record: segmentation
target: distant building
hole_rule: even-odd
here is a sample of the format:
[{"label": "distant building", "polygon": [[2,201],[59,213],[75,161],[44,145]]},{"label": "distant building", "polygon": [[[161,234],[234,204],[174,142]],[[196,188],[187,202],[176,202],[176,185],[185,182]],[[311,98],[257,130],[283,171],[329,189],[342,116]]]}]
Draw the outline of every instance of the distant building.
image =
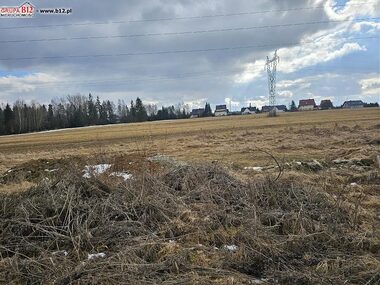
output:
[{"label": "distant building", "polygon": [[333,109],[333,102],[332,104],[331,100],[327,99],[326,100],[322,100],[320,104],[320,109],[325,110],[329,109]]},{"label": "distant building", "polygon": [[205,109],[203,108],[199,108],[201,109],[192,109],[192,111],[190,117],[191,118],[195,118],[202,117],[205,112]]},{"label": "distant building", "polygon": [[[276,107],[276,112],[285,112],[287,111],[287,107],[284,105],[277,105],[275,106],[274,107],[275,109]],[[273,109],[273,106],[263,106],[261,111],[264,113],[270,112]]]},{"label": "distant building", "polygon": [[364,107],[364,103],[360,100],[351,100],[349,101],[345,101],[343,105],[342,104],[342,108],[349,109],[359,108],[363,108]]},{"label": "distant building", "polygon": [[241,108],[241,114],[244,115],[251,114],[255,114],[257,112],[257,108],[256,107],[252,107],[250,103],[250,106],[249,107],[245,107]]},{"label": "distant building", "polygon": [[307,99],[303,100],[300,100],[299,103],[298,110],[301,111],[307,111],[314,110],[316,106],[315,100],[313,99]]},{"label": "distant building", "polygon": [[276,105],[276,111],[279,112],[286,112],[287,110],[287,109],[286,105]]},{"label": "distant building", "polygon": [[216,107],[215,114],[214,112],[215,116],[227,116],[229,112],[229,111],[226,106],[227,105],[217,105]]}]

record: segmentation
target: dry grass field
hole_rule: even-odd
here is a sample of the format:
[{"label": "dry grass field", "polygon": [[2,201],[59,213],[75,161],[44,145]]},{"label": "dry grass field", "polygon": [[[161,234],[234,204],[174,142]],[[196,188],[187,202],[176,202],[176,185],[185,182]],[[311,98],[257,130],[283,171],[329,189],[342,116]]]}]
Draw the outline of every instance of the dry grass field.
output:
[{"label": "dry grass field", "polygon": [[[272,118],[262,115],[238,116],[113,125],[0,137],[0,195],[1,203],[0,284],[126,284],[224,284],[380,284],[380,108],[287,113]],[[83,170],[90,165],[110,165],[108,169],[96,176],[83,177]],[[119,173],[130,173],[134,179],[123,181]],[[89,257],[95,253],[105,253],[99,257]]]},{"label": "dry grass field", "polygon": [[259,153],[252,154],[247,150],[257,148],[262,148],[270,151],[278,157],[286,161],[297,159],[313,159],[338,158],[362,154],[366,156],[379,149],[376,142],[379,138],[380,111],[377,107],[359,110],[341,110],[289,113],[285,113],[275,118],[269,118],[264,115],[255,115],[215,118],[209,118],[128,124],[122,124],[110,126],[91,127],[50,132],[0,137],[0,170],[4,171],[9,168],[32,159],[51,158],[55,159],[70,156],[93,156],[100,152],[112,154],[160,153],[188,161],[207,161],[218,160],[224,164],[237,164],[241,166],[250,166],[261,165],[263,155]]}]

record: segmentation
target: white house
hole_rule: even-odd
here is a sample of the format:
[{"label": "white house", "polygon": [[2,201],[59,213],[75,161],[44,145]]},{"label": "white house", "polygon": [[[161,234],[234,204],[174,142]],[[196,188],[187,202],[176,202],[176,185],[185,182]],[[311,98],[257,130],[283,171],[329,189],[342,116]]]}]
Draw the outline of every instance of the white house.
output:
[{"label": "white house", "polygon": [[343,105],[342,104],[342,108],[349,109],[362,108],[364,107],[364,103],[360,100],[352,100],[348,101],[345,101]]},{"label": "white house", "polygon": [[214,113],[215,116],[227,116],[229,112],[229,111],[226,106],[227,105],[218,105],[217,104],[216,109]]},{"label": "white house", "polygon": [[277,114],[279,112],[285,112],[287,111],[287,107],[284,105],[278,105],[274,106],[262,106],[262,112],[265,113],[269,112],[273,109],[275,108]]},{"label": "white house", "polygon": [[241,113],[242,115],[255,114],[257,110],[257,108],[256,107],[252,107],[250,103],[250,106],[249,107],[245,107],[241,108]]}]

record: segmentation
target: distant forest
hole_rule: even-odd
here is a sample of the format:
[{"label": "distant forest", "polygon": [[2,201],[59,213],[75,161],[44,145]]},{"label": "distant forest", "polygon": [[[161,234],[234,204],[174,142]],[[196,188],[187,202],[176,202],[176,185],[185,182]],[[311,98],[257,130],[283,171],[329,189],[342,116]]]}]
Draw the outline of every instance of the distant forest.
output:
[{"label": "distant forest", "polygon": [[159,120],[188,118],[190,116],[188,108],[179,104],[176,106],[163,107],[159,110],[155,104],[144,105],[140,98],[133,100],[127,105],[123,100],[119,100],[117,106],[110,100],[102,101],[98,97],[94,98],[90,93],[88,97],[80,95],[70,96],[58,100],[54,100],[48,105],[33,103],[27,104],[21,101],[16,101],[12,106],[8,104],[4,106],[0,106],[0,135],[17,134],[40,131],[67,128],[71,128],[96,125],[102,125],[120,123],[138,122]]}]

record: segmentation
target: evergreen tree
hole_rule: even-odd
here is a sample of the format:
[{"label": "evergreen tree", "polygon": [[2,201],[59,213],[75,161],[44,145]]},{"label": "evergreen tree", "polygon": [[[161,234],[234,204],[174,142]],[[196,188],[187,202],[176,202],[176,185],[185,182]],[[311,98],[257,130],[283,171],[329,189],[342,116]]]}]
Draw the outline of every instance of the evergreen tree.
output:
[{"label": "evergreen tree", "polygon": [[202,116],[208,117],[212,116],[212,111],[209,103],[206,102],[205,107],[204,115]]},{"label": "evergreen tree", "polygon": [[49,129],[48,126],[48,110],[46,109],[46,105],[43,104],[40,108],[41,116],[41,125],[39,130],[45,130]]},{"label": "evergreen tree", "polygon": [[6,104],[6,106],[4,112],[4,118],[5,134],[12,134],[14,131],[14,114],[12,109],[9,104]]},{"label": "evergreen tree", "polygon": [[101,105],[100,113],[99,118],[99,123],[103,125],[108,123],[108,119],[107,104],[104,100]]},{"label": "evergreen tree", "polygon": [[4,113],[1,107],[0,108],[0,135],[6,134],[5,133],[5,129],[4,125],[5,127],[4,118]]},{"label": "evergreen tree", "polygon": [[47,120],[47,128],[51,130],[54,129],[55,129],[56,125],[55,127],[55,120],[54,116],[53,105],[51,104],[48,105]]},{"label": "evergreen tree", "polygon": [[135,105],[136,113],[136,121],[138,122],[142,122],[147,120],[147,113],[145,108],[143,104],[141,99],[138,97],[137,96],[136,103],[136,107]]},{"label": "evergreen tree", "polygon": [[292,101],[289,108],[291,112],[297,111],[297,108],[295,103],[293,99]]},{"label": "evergreen tree", "polygon": [[95,105],[96,115],[95,114],[96,118],[96,124],[100,124],[101,118],[100,120],[100,116],[102,108],[102,106],[99,98],[98,95],[96,101]]},{"label": "evergreen tree", "polygon": [[[96,107],[94,101],[93,103],[93,98],[90,92],[89,94],[87,103],[88,105],[88,121],[89,125],[93,125],[97,123],[98,119],[98,115]],[[98,98],[97,99],[98,101]]]},{"label": "evergreen tree", "polygon": [[113,103],[110,102],[112,101],[107,100],[106,105],[107,119],[108,123],[114,124],[115,122],[116,124],[116,116],[114,112],[114,108]]},{"label": "evergreen tree", "polygon": [[128,121],[133,122],[137,121],[136,120],[136,109],[134,103],[133,99],[132,101],[131,99],[130,108],[129,117]]}]

